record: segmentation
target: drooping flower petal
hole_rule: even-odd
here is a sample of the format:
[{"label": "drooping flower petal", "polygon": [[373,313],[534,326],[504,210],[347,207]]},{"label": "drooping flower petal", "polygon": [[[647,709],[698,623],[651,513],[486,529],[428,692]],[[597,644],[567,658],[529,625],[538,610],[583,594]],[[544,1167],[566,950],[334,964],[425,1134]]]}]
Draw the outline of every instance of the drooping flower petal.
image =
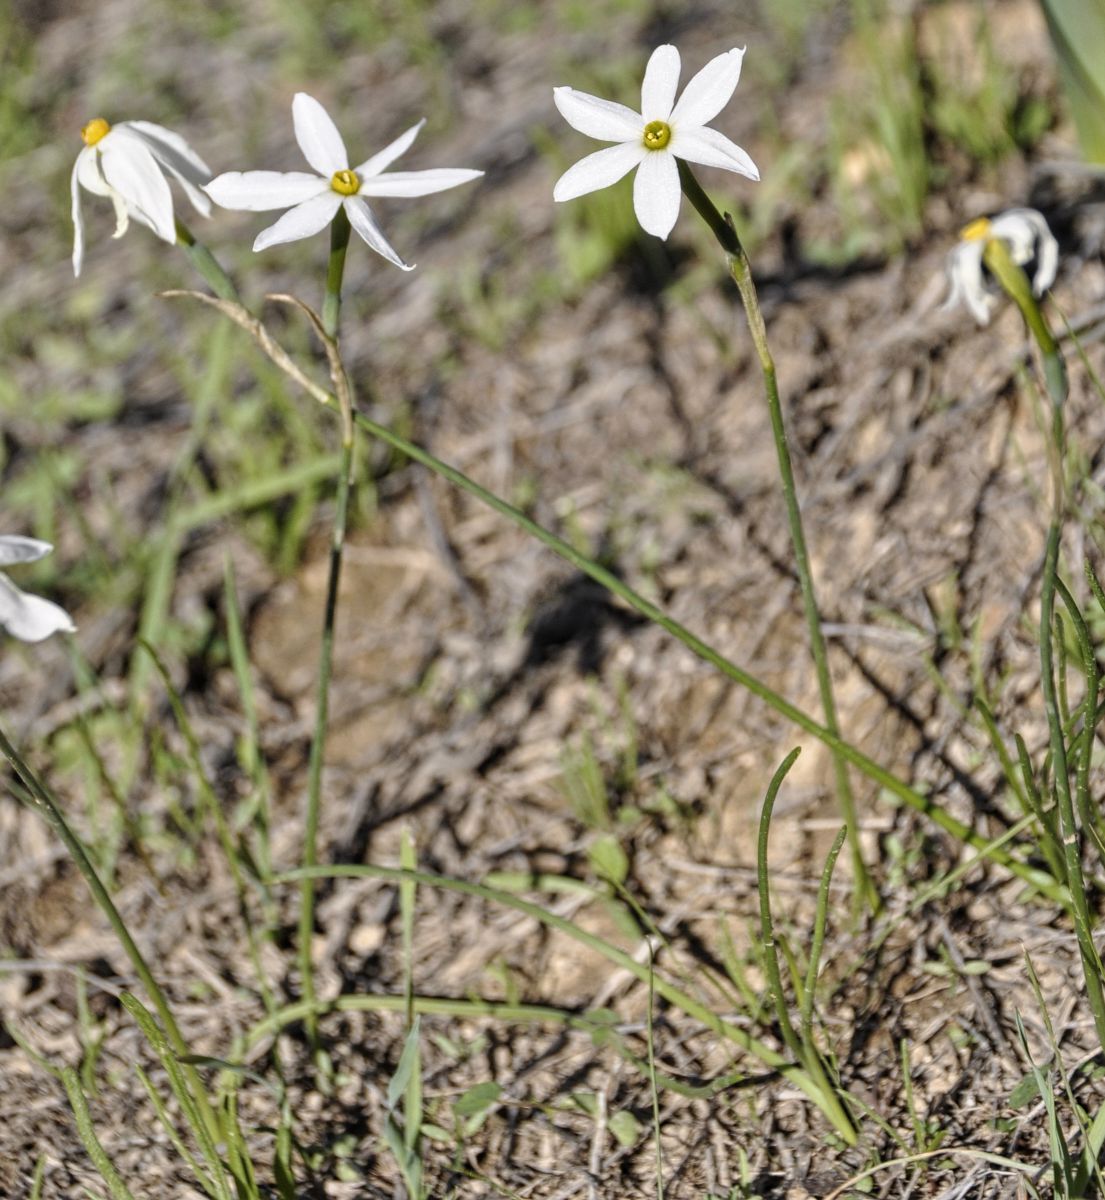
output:
[{"label": "drooping flower petal", "polygon": [[84,247],[84,230],[81,210],[79,173],[81,158],[79,154],[71,172],[71,215],[74,228],[74,240],[72,256],[72,262],[75,277],[79,277],[83,263]]},{"label": "drooping flower petal", "polygon": [[204,189],[216,203],[227,209],[251,211],[267,211],[299,204],[331,190],[329,181],[317,175],[300,172],[248,171],[244,172],[228,172],[215,177]]},{"label": "drooping flower petal", "polygon": [[740,147],[718,131],[707,127],[684,129],[675,127],[669,149],[678,157],[697,164],[715,167],[735,172],[759,181],[759,171],[750,156]]},{"label": "drooping flower petal", "polygon": [[183,137],[173,131],[152,122],[132,121],[122,123],[115,128],[127,128],[140,136],[159,163],[178,180],[193,206],[204,216],[210,216],[210,201],[201,189],[212,177],[212,171]]},{"label": "drooping flower petal", "polygon": [[641,142],[626,142],[613,146],[604,148],[581,159],[561,175],[554,187],[554,201],[565,201],[614,184],[651,154]]},{"label": "drooping flower petal", "polygon": [[623,105],[605,100],[567,87],[555,87],[554,92],[554,101],[558,109],[571,126],[580,132],[599,140],[610,141],[627,141],[640,139],[643,134],[643,123],[640,115]]},{"label": "drooping flower petal", "polygon": [[294,131],[298,144],[309,164],[322,175],[328,178],[338,171],[348,169],[349,165],[347,152],[341,135],[326,111],[320,103],[308,94],[300,92],[295,95],[292,106]]},{"label": "drooping flower petal", "polygon": [[167,181],[152,154],[141,139],[124,128],[115,128],[98,145],[100,170],[109,188],[123,199],[129,209],[143,216],[159,236],[171,244],[175,244],[176,236],[172,199]]},{"label": "drooping flower petal", "polygon": [[703,126],[714,118],[730,100],[739,80],[745,48],[735,48],[711,60],[690,80],[671,113],[670,122],[674,128],[682,124],[688,126]]},{"label": "drooping flower petal", "polygon": [[680,57],[677,48],[672,45],[661,45],[654,50],[647,65],[641,91],[641,118],[645,124],[658,120],[667,122],[672,112],[680,74]]},{"label": "drooping flower petal", "polygon": [[990,233],[1007,243],[1014,261],[1021,266],[1026,266],[1035,258],[1036,266],[1032,281],[1033,293],[1040,297],[1055,280],[1058,264],[1058,244],[1042,214],[1034,209],[1023,207],[1009,210],[994,218],[990,224]]},{"label": "drooping flower petal", "polygon": [[646,151],[634,178],[634,207],[638,220],[645,231],[663,239],[668,237],[677,220],[681,198],[681,190],[676,162],[671,154]]},{"label": "drooping flower petal", "polygon": [[374,250],[394,265],[406,271],[414,270],[414,265],[406,263],[388,242],[380,229],[368,204],[359,196],[352,196],[345,199],[344,204],[346,214],[354,231]]},{"label": "drooping flower petal", "polygon": [[355,168],[355,172],[362,180],[379,174],[408,150],[425,124],[424,118],[402,134],[386,147]]},{"label": "drooping flower petal", "polygon": [[38,539],[17,535],[0,535],[0,567],[4,567],[39,560],[52,551],[53,547],[50,543]]},{"label": "drooping flower petal", "polygon": [[253,244],[253,251],[260,251],[272,245],[294,241],[313,235],[329,225],[342,203],[342,196],[330,189],[307,200],[290,209],[276,223],[260,233]]},{"label": "drooping flower petal", "polygon": [[360,188],[360,194],[379,197],[415,197],[431,194],[454,187],[482,176],[482,171],[466,169],[445,169],[440,168],[409,172],[392,172],[369,178],[363,181]]},{"label": "drooping flower petal", "polygon": [[69,615],[59,606],[43,598],[22,592],[4,576],[0,574],[0,627],[19,640],[32,643],[41,641],[56,632],[73,632],[76,628]]},{"label": "drooping flower petal", "polygon": [[980,326],[988,326],[997,297],[986,287],[982,267],[985,238],[963,240],[955,246],[948,256],[946,263],[949,286],[949,294],[942,306],[943,310],[951,309],[963,302]]}]

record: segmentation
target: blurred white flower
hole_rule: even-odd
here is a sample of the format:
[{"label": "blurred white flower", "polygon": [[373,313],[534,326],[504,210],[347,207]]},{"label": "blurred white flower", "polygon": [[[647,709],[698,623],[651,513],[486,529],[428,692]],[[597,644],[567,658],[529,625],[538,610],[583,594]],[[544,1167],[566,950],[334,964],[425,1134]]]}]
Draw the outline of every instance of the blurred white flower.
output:
[{"label": "blurred white flower", "polygon": [[942,307],[946,311],[963,302],[981,326],[987,326],[1002,293],[984,265],[983,258],[987,243],[994,238],[1006,243],[1013,261],[1022,267],[1032,267],[1031,282],[1033,294],[1040,298],[1055,280],[1058,263],[1058,244],[1041,213],[1031,208],[1014,208],[991,219],[982,217],[961,230],[960,241],[949,253],[945,262],[950,292]]},{"label": "blurred white flower", "polygon": [[311,236],[328,226],[343,207],[352,227],[371,248],[401,269],[411,270],[384,237],[364,197],[416,197],[452,188],[483,175],[483,171],[467,169],[441,169],[385,173],[385,169],[411,146],[425,121],[420,121],[384,149],[352,169],[340,132],[319,102],[303,92],[295,95],[292,108],[295,137],[306,159],[317,174],[302,172],[249,171],[222,173],[206,186],[207,193],[223,208],[254,211],[290,208],[277,222],[256,237],[254,251]]},{"label": "blurred white flower", "polygon": [[[23,593],[0,572],[0,627],[16,638],[28,642],[38,642],[56,632],[73,632],[76,628],[68,614],[57,605],[40,597]],[[0,567],[33,561],[41,558],[53,549],[49,543],[26,537],[11,535],[0,535]]]},{"label": "blurred white flower", "polygon": [[180,135],[159,125],[143,121],[126,121],[113,125],[97,117],[82,127],[81,135],[85,145],[76,160],[71,175],[72,216],[74,227],[73,269],[76,276],[80,274],[84,250],[83,223],[81,213],[80,188],[111,199],[116,214],[115,238],[124,235],[131,216],[150,227],[158,236],[173,245],[177,241],[172,198],[164,170],[178,180],[195,209],[205,216],[210,214],[210,202],[200,189],[212,176],[208,166]]},{"label": "blurred white flower", "polygon": [[730,100],[740,77],[744,49],[733,49],[714,58],[690,80],[677,103],[675,98],[680,72],[680,55],[673,45],[656,47],[648,62],[641,90],[641,112],[567,87],[553,88],[556,107],[572,127],[595,139],[619,143],[583,158],[562,175],[554,187],[554,200],[565,201],[613,184],[637,167],[634,183],[634,209],[644,231],[666,239],[677,220],[682,194],[676,159],[735,172],[757,181],[760,173],[747,153],[724,135],[706,126]]}]

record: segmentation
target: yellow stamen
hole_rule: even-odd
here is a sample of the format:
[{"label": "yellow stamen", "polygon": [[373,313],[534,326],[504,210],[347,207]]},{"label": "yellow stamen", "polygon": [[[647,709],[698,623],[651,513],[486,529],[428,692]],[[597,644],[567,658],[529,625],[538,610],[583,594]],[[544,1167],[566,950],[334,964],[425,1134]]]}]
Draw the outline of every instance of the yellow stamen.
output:
[{"label": "yellow stamen", "polygon": [[987,218],[978,218],[970,223],[961,230],[960,237],[962,241],[972,241],[983,240],[989,237],[991,228],[991,221]]},{"label": "yellow stamen", "polygon": [[331,188],[340,195],[347,196],[355,195],[360,190],[360,181],[354,170],[344,169],[334,173],[331,180]]},{"label": "yellow stamen", "polygon": [[81,130],[81,136],[86,145],[93,146],[103,139],[112,127],[104,118],[94,118],[84,125]]},{"label": "yellow stamen", "polygon": [[657,120],[647,124],[644,130],[643,139],[645,147],[650,150],[660,150],[665,148],[670,141],[672,133],[670,126],[665,122]]}]

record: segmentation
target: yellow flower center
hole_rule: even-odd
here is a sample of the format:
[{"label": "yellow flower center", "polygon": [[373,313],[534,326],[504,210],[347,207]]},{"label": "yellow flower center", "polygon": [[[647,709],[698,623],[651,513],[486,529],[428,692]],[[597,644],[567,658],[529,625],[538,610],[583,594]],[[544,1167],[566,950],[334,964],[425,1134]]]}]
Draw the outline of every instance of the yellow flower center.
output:
[{"label": "yellow flower center", "polygon": [[87,146],[95,146],[110,131],[111,126],[105,119],[97,117],[91,120],[81,128],[81,137]]},{"label": "yellow flower center", "polygon": [[662,150],[669,144],[672,134],[670,126],[665,122],[657,120],[647,124],[644,130],[643,139],[645,147],[650,150]]},{"label": "yellow flower center", "polygon": [[989,237],[991,229],[991,221],[987,218],[978,218],[963,228],[959,234],[962,241],[974,241],[983,240]]},{"label": "yellow flower center", "polygon": [[355,195],[360,190],[360,180],[354,171],[350,169],[343,169],[334,173],[331,180],[331,188],[340,195],[349,196]]}]

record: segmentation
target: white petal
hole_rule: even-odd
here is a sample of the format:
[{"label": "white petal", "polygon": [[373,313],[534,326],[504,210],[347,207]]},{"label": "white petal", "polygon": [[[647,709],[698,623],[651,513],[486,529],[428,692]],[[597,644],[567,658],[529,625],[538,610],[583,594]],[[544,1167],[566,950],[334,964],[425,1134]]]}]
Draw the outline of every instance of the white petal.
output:
[{"label": "white petal", "polygon": [[678,157],[693,163],[720,168],[738,173],[755,180],[760,178],[757,167],[746,152],[724,135],[710,128],[702,127],[683,130],[679,127],[673,127],[672,136],[668,149]]},{"label": "white petal", "polygon": [[74,240],[72,256],[72,262],[75,277],[79,277],[83,263],[84,243],[83,221],[81,211],[79,175],[81,159],[86,151],[82,150],[74,164],[71,174],[71,212],[74,229]]},{"label": "white petal", "polygon": [[296,139],[309,164],[328,179],[337,171],[348,169],[349,165],[347,152],[340,133],[321,104],[311,96],[301,92],[296,94],[293,100],[293,121]]},{"label": "white petal", "polygon": [[576,130],[599,140],[623,142],[642,139],[645,124],[640,115],[625,106],[565,87],[555,87],[554,92],[554,102],[565,120]]},{"label": "white petal", "polygon": [[375,220],[371,210],[365,201],[358,196],[347,197],[344,203],[345,211],[353,228],[370,247],[394,265],[408,271],[415,269],[413,264],[407,264],[387,241]]},{"label": "white petal", "polygon": [[307,200],[288,211],[273,225],[258,235],[253,245],[253,251],[260,251],[272,245],[294,241],[311,236],[329,225],[342,203],[342,196],[330,189],[322,194]]},{"label": "white petal", "polygon": [[1018,265],[1024,266],[1034,259],[1038,264],[1032,282],[1034,295],[1040,296],[1050,287],[1056,277],[1058,261],[1058,244],[1042,214],[1032,208],[1016,208],[1001,214],[991,222],[990,231],[993,236],[998,237],[1009,245],[1012,257]]},{"label": "white petal", "polygon": [[703,67],[688,83],[671,114],[671,125],[681,123],[687,127],[703,126],[716,116],[729,101],[739,80],[745,48],[738,48],[717,56]]},{"label": "white petal", "polygon": [[425,123],[424,118],[406,131],[386,147],[355,168],[355,172],[362,181],[367,177],[378,175],[403,154],[413,143]]},{"label": "white petal", "polygon": [[210,180],[213,173],[207,164],[182,136],[159,124],[143,121],[126,121],[118,124],[115,128],[128,128],[136,132],[147,144],[157,158],[176,173],[188,179],[196,185],[201,186]]},{"label": "white petal", "polygon": [[143,215],[158,235],[171,244],[177,242],[171,193],[161,169],[151,152],[139,137],[123,128],[116,128],[99,143],[99,165],[106,183],[127,205]]},{"label": "white petal", "polygon": [[949,294],[942,307],[946,310],[954,307],[959,303],[964,303],[980,325],[987,326],[996,299],[987,289],[983,274],[982,260],[985,247],[985,238],[966,240],[955,246],[946,259],[946,269],[949,281]]},{"label": "white petal", "polygon": [[637,217],[643,229],[647,232],[664,239],[669,235],[677,219],[680,206],[681,192],[676,161],[673,155],[664,151],[646,151],[634,180],[634,206]]},{"label": "white petal", "polygon": [[75,630],[75,626],[67,613],[57,605],[45,599],[22,592],[4,576],[0,574],[0,626],[13,636],[27,642],[38,642],[58,631],[71,632]]},{"label": "white petal", "polygon": [[157,124],[141,121],[131,121],[120,123],[141,137],[158,162],[178,180],[193,206],[204,216],[210,216],[210,200],[200,189],[212,179],[212,173],[207,165],[180,135]]},{"label": "white petal", "polygon": [[80,185],[93,194],[100,196],[109,196],[111,191],[101,172],[99,151],[94,147],[85,147],[78,156],[76,164],[76,169]]},{"label": "white petal", "polygon": [[557,201],[565,201],[614,184],[652,153],[640,142],[628,142],[602,149],[589,155],[572,166],[560,177],[554,187],[553,198]]},{"label": "white petal", "polygon": [[642,104],[641,115],[645,124],[658,120],[666,122],[671,114],[680,75],[680,57],[677,48],[671,45],[661,45],[654,50],[647,65],[641,92]]},{"label": "white petal", "polygon": [[227,209],[251,211],[266,211],[293,206],[331,191],[329,181],[317,175],[301,172],[250,171],[223,173],[203,188],[216,203]]},{"label": "white petal", "polygon": [[360,194],[372,196],[413,197],[431,194],[463,184],[483,175],[483,171],[467,169],[429,169],[424,171],[387,173],[365,180],[361,185]]},{"label": "white petal", "polygon": [[37,539],[16,535],[0,535],[0,566],[7,566],[39,560],[52,551],[53,547],[50,543]]}]

